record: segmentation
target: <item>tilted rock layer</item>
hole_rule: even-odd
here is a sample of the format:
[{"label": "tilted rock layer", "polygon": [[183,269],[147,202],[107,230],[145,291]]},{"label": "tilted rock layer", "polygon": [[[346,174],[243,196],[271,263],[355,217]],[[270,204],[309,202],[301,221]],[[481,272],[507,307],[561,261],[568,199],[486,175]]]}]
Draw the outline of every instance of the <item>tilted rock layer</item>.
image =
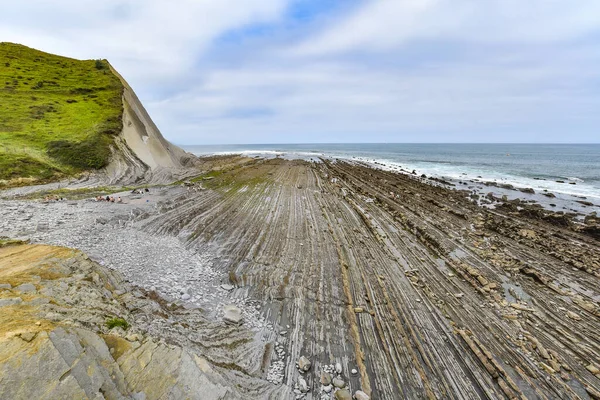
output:
[{"label": "tilted rock layer", "polygon": [[[256,377],[264,350],[254,344],[252,334],[241,327],[207,322],[198,310],[186,310],[164,302],[154,293],[142,292],[125,283],[120,275],[91,261],[82,253],[65,248],[40,245],[19,245],[0,248],[0,376],[0,399],[57,399],[61,398],[120,399],[228,399],[281,398],[280,388]],[[106,321],[115,318],[123,319],[129,327],[108,327]],[[254,371],[237,362],[241,354],[245,360],[256,360]]]},{"label": "tilted rock layer", "polygon": [[116,146],[111,162],[105,170],[109,183],[130,183],[142,180],[146,182],[159,183],[169,182],[178,177],[193,174],[193,170],[189,168],[197,161],[195,157],[169,142],[164,138],[137,96],[131,87],[121,75],[111,66],[112,73],[119,78],[123,86],[123,130],[115,142]]}]

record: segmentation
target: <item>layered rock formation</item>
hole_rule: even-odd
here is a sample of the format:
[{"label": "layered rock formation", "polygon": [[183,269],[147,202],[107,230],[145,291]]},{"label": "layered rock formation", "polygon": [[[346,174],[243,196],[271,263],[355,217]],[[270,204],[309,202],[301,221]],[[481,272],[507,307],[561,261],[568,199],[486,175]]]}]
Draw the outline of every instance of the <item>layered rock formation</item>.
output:
[{"label": "layered rock formation", "polygon": [[138,183],[155,184],[172,182],[198,172],[193,167],[198,162],[197,158],[167,141],[152,120],[129,84],[106,60],[77,60],[46,53],[13,43],[0,43],[0,58],[6,59],[0,67],[0,75],[4,86],[0,94],[0,101],[4,106],[0,110],[0,188],[6,188],[42,184],[22,190],[31,191],[65,186],[65,178],[70,178],[69,187],[99,186]]},{"label": "layered rock formation", "polygon": [[92,262],[85,254],[65,248],[37,245],[16,245],[0,248],[0,399],[61,399],[65,398],[114,399],[226,399],[281,398],[283,391],[259,378],[264,350],[255,345],[252,333],[242,327],[207,321],[197,309],[188,310],[164,301],[153,292],[142,291],[126,283],[121,275]]},{"label": "layered rock formation", "polygon": [[142,181],[150,183],[166,183],[195,173],[192,168],[197,158],[169,142],[164,138],[135,93],[128,83],[111,65],[110,71],[119,78],[123,86],[123,128],[115,143],[116,147],[109,165],[104,170],[109,184],[125,184]]},{"label": "layered rock formation", "polygon": [[[469,191],[451,190],[446,185],[420,177],[373,169],[358,163],[267,160],[217,156],[208,161],[216,168],[185,185],[154,188],[148,198],[126,197],[123,204],[81,201],[42,203],[0,201],[0,234],[82,248],[140,285],[186,307],[204,307],[207,313],[166,306],[149,314],[144,309],[147,293],[128,287],[130,293],[112,294],[132,310],[104,311],[89,330],[105,335],[118,334],[101,326],[109,318],[122,317],[146,337],[159,338],[206,359],[218,376],[210,375],[208,387],[229,390],[225,398],[340,399],[405,399],[600,399],[600,245],[595,235],[584,228],[595,222],[595,217],[563,224],[566,219],[501,200],[494,202],[494,208],[481,207]],[[12,282],[10,291],[0,291],[4,309],[16,310],[32,300],[13,287],[30,282],[40,294],[37,278]],[[223,304],[231,306],[231,324],[221,323]],[[18,320],[20,325],[30,326],[38,320]],[[51,314],[44,320],[56,324],[58,320]],[[146,356],[130,353],[139,362]],[[204,384],[193,388],[205,393]],[[74,278],[87,286],[90,280]],[[36,272],[42,282],[49,279]]]},{"label": "layered rock formation", "polygon": [[[312,163],[277,160],[257,161],[223,172],[205,183],[216,191],[203,191],[179,198],[172,208],[158,217],[149,217],[143,229],[149,232],[177,234],[191,249],[218,249],[214,266],[228,272],[232,283],[264,301],[263,307],[286,334],[277,341],[284,347],[275,359],[284,361],[284,384],[301,387],[294,362],[304,355],[313,363],[310,371],[302,376],[309,386],[308,399],[329,398],[335,394],[319,381],[332,363],[342,364],[342,380],[353,392],[359,389],[377,399],[422,398],[453,399],[505,398],[543,398],[595,399],[600,396],[600,244],[590,235],[543,218],[536,219],[502,207],[491,209],[480,207],[464,192],[426,184],[419,178],[342,162]],[[347,373],[356,368],[357,375]]]}]

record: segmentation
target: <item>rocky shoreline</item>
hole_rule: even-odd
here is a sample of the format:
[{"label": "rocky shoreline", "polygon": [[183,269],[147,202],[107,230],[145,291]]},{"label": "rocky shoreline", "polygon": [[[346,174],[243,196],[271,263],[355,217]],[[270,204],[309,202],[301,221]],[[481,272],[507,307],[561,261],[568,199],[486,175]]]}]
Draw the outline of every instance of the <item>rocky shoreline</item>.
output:
[{"label": "rocky shoreline", "polygon": [[85,254],[65,248],[42,245],[17,245],[0,248],[0,298],[2,334],[0,338],[0,399],[59,398],[153,399],[164,398],[217,399],[282,398],[284,391],[258,378],[262,355],[253,344],[253,333],[242,327],[209,321],[198,309],[187,309],[161,299],[155,292],[143,290],[127,283],[120,274],[94,262]]},{"label": "rocky shoreline", "polygon": [[[138,196],[123,192],[124,205],[84,200],[45,203],[13,199],[0,201],[0,235],[79,249],[87,253],[96,267],[120,273],[132,286],[126,289],[145,298],[152,295],[183,313],[181,317],[154,318],[162,328],[150,324],[136,324],[144,335],[171,340],[216,365],[225,395],[213,398],[253,398],[358,399],[439,398],[474,399],[485,398],[600,398],[600,247],[597,218],[591,212],[584,221],[577,213],[558,212],[523,201],[461,190],[427,178],[371,168],[360,163],[328,160],[317,162],[276,159],[244,159],[235,156],[219,158],[219,168],[184,184],[151,188],[150,195]],[[241,334],[239,353],[229,351],[229,345],[210,345],[213,336],[229,341]],[[209,325],[214,332],[199,341],[190,340],[191,331]],[[180,328],[188,313],[198,316],[193,328]]]}]

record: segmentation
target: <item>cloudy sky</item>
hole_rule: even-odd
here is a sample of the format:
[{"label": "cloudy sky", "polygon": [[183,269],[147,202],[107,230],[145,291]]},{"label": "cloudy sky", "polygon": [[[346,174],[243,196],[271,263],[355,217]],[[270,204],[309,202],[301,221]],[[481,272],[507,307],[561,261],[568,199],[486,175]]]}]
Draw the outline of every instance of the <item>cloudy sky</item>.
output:
[{"label": "cloudy sky", "polygon": [[0,41],[17,42],[49,52],[77,58],[107,58],[131,84],[166,137],[179,144],[364,142],[600,142],[600,1],[596,0],[247,0],[41,0],[1,1]]}]

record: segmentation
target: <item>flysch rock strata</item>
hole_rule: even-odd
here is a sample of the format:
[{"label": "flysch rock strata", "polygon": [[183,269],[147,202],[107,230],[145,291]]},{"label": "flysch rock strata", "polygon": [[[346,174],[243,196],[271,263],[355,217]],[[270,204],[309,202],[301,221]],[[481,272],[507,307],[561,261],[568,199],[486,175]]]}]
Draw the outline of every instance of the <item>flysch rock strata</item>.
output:
[{"label": "flysch rock strata", "polygon": [[[0,282],[11,285],[11,289],[0,289],[0,300],[21,299],[18,303],[1,304],[0,309],[0,399],[101,399],[226,399],[285,398],[285,388],[274,386],[261,378],[261,364],[265,350],[248,329],[207,321],[198,309],[186,309],[165,301],[152,292],[141,290],[126,283],[121,275],[92,261],[83,253],[65,248],[42,245],[19,245],[0,248]],[[107,327],[107,320],[121,317],[129,327]],[[33,290],[19,290],[24,284],[34,286]]]},{"label": "flysch rock strata", "polygon": [[[256,388],[256,396],[307,399],[333,399],[363,393],[373,399],[515,399],[600,399],[600,243],[594,235],[557,217],[510,206],[481,207],[464,191],[429,185],[417,177],[369,168],[357,163],[325,160],[317,163],[276,159],[238,162],[234,158],[203,182],[203,191],[179,186],[155,188],[149,203],[126,199],[127,204],[106,204],[82,201],[45,204],[21,201],[0,202],[0,235],[78,248],[146,290],[153,290],[186,310],[195,310],[221,329],[249,331],[254,336],[253,349],[262,344],[266,351],[257,359],[258,350],[235,358],[247,375],[256,372],[267,384]],[[223,323],[224,306],[239,307],[242,317],[239,325]],[[296,367],[302,356],[312,364],[308,370]],[[331,384],[321,383],[322,372],[331,375]],[[179,326],[169,332],[178,336]]]}]

